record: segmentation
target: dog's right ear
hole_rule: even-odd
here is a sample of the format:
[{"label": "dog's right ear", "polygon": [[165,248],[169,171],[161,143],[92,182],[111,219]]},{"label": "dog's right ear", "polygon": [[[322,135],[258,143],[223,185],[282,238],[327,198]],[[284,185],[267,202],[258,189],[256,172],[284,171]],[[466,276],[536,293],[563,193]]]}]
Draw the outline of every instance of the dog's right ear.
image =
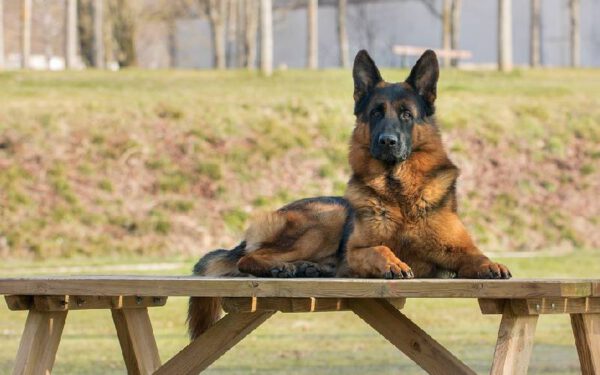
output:
[{"label": "dog's right ear", "polygon": [[354,85],[355,115],[357,115],[363,106],[362,103],[369,93],[382,79],[380,72],[372,59],[366,50],[360,50],[357,54],[354,61],[353,72]]}]

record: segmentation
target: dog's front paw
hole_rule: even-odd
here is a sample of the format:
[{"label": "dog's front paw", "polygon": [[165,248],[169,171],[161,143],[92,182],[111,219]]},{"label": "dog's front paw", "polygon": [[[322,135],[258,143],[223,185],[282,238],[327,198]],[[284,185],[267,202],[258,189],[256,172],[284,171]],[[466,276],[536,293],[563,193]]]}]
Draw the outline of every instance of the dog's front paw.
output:
[{"label": "dog's front paw", "polygon": [[276,266],[270,269],[270,273],[272,277],[279,278],[292,278],[296,276],[297,270],[297,269],[293,264],[289,263],[283,263],[281,264]]},{"label": "dog's front paw", "polygon": [[394,261],[390,261],[386,263],[381,273],[384,279],[410,279],[414,278],[414,274],[411,268],[405,263],[399,260]]},{"label": "dog's front paw", "polygon": [[330,266],[306,261],[293,262],[297,269],[296,273],[296,277],[306,277],[310,278],[323,277],[333,277],[335,274],[335,268]]},{"label": "dog's front paw", "polygon": [[490,261],[486,261],[475,266],[471,266],[463,267],[459,272],[459,277],[462,278],[487,279],[508,279],[512,277],[512,275],[508,268],[504,264],[497,263]]}]

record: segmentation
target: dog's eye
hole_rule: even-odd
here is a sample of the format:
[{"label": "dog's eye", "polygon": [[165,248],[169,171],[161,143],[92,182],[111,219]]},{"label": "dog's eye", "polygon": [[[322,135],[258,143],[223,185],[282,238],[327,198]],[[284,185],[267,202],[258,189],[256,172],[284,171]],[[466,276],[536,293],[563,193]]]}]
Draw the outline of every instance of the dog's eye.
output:
[{"label": "dog's eye", "polygon": [[375,120],[379,119],[383,117],[383,113],[381,109],[382,108],[374,108],[370,113],[370,117]]},{"label": "dog's eye", "polygon": [[411,120],[413,117],[411,112],[407,110],[401,112],[400,117],[402,120]]}]

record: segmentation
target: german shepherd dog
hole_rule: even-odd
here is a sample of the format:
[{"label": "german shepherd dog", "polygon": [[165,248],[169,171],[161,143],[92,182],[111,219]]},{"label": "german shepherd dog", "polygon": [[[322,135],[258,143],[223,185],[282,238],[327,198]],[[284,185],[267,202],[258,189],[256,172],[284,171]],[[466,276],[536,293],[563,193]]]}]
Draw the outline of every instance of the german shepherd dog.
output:
[{"label": "german shepherd dog", "polygon": [[[194,274],[204,276],[313,277],[348,277],[402,279],[435,277],[446,271],[459,278],[507,279],[512,276],[506,266],[493,262],[476,247],[457,214],[456,183],[459,171],[446,154],[434,117],[439,69],[436,54],[429,49],[421,56],[403,83],[389,83],[384,81],[377,67],[367,52],[363,50],[356,55],[353,68],[355,125],[350,143],[349,158],[352,174],[344,197],[320,197],[303,199],[252,220],[242,242],[232,250],[216,250],[205,255],[194,267]],[[192,297],[190,301],[188,318],[190,338],[196,338],[216,321],[220,314],[220,301],[216,298]]]}]

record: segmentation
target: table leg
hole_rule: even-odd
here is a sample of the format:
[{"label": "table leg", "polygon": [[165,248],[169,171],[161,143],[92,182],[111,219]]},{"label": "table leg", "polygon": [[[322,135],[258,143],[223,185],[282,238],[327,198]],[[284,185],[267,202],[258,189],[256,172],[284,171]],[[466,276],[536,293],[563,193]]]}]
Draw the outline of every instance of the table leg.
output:
[{"label": "table leg", "polygon": [[430,374],[475,374],[475,372],[457,358],[387,301],[383,299],[352,299],[350,305],[351,309],[360,317],[400,350]]},{"label": "table leg", "polygon": [[13,372],[13,375],[44,375],[49,374],[52,370],[64,325],[68,311],[46,312],[39,311],[31,309],[28,315],[18,351]]},{"label": "table leg", "polygon": [[595,375],[600,374],[600,314],[571,314],[571,322],[581,366],[581,371],[583,375]]},{"label": "table leg", "polygon": [[260,311],[262,312],[244,313],[229,313],[162,366],[155,373],[155,375],[166,375],[170,374],[187,375],[197,374],[205,369],[241,340],[275,313],[275,311]]},{"label": "table leg", "polygon": [[491,372],[492,375],[526,375],[533,346],[535,331],[538,319],[538,315],[519,315],[515,314],[509,304],[506,304],[500,325]]},{"label": "table leg", "polygon": [[127,309],[115,309],[111,310],[113,319],[117,332],[123,355],[129,375],[140,375],[151,374],[160,367],[160,358],[147,308],[131,308]]}]

